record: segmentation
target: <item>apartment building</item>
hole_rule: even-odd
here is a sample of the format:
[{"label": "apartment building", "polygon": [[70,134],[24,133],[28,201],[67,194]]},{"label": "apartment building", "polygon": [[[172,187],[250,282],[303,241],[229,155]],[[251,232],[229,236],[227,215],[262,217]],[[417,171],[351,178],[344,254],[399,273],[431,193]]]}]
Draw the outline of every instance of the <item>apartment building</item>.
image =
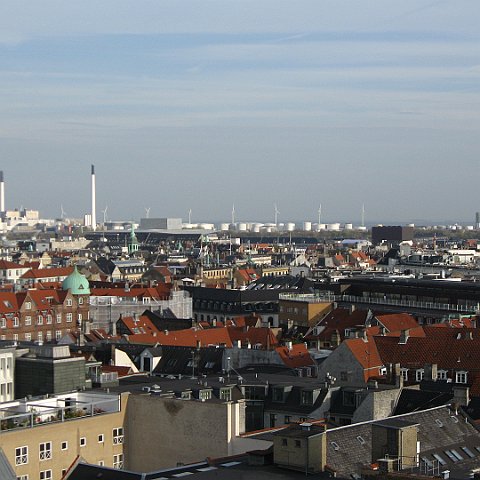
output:
[{"label": "apartment building", "polygon": [[25,480],[59,480],[78,456],[93,464],[123,469],[124,441],[124,421],[128,395],[89,392],[76,392],[57,396],[48,396],[0,404],[0,443],[5,457],[15,472],[18,479]]}]

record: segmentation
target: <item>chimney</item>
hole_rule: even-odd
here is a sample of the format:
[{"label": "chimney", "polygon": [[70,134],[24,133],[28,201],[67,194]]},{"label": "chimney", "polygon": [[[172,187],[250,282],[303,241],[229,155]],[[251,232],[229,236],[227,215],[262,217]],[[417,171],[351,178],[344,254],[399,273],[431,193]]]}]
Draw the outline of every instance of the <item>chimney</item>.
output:
[{"label": "chimney", "polygon": [[409,336],[409,329],[404,329],[406,330],[401,330],[398,344],[406,344],[408,340]]},{"label": "chimney", "polygon": [[95,174],[95,168],[93,164],[91,166],[91,214],[92,230],[95,231],[96,229],[97,224],[96,219],[96,195]]},{"label": "chimney", "polygon": [[435,381],[437,380],[438,372],[438,368],[437,364],[425,364],[424,367],[424,380],[431,381]]},{"label": "chimney", "polygon": [[5,210],[5,200],[4,181],[4,176],[3,171],[0,171],[0,212],[4,212]]},{"label": "chimney", "polygon": [[353,304],[352,303],[349,307],[349,311],[350,315],[356,310],[356,306]]},{"label": "chimney", "polygon": [[292,341],[287,341],[285,344],[285,345],[289,351],[292,350],[293,346],[293,345]]},{"label": "chimney", "polygon": [[461,406],[466,406],[468,405],[470,401],[469,388],[468,386],[454,386],[453,388],[453,392],[454,396],[451,403],[455,403]]}]

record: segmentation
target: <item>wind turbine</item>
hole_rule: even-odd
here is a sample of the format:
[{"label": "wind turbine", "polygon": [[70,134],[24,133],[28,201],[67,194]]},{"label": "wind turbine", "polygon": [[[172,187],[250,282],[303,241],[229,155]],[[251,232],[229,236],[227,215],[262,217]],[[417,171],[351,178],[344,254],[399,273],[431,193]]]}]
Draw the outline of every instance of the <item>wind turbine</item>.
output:
[{"label": "wind turbine", "polygon": [[365,204],[362,204],[361,219],[361,224],[362,228],[365,227]]},{"label": "wind turbine", "polygon": [[231,218],[232,222],[230,223],[235,224],[235,206],[233,203],[232,207]]},{"label": "wind turbine", "polygon": [[61,219],[64,220],[66,216],[66,213],[63,208],[63,205],[61,205]]},{"label": "wind turbine", "polygon": [[188,212],[188,223],[191,224],[192,209],[190,208]]},{"label": "wind turbine", "polygon": [[320,226],[321,222],[322,208],[322,207],[321,203],[319,206],[318,213],[318,223]]},{"label": "wind turbine", "polygon": [[149,218],[150,208],[152,207],[146,207],[145,209],[146,215],[147,220]]},{"label": "wind turbine", "polygon": [[274,205],[274,222],[276,226],[278,223],[278,216],[280,213],[278,210],[277,206],[276,202]]},{"label": "wind turbine", "polygon": [[103,224],[105,225],[107,219],[107,215],[108,205],[106,205],[104,210],[102,210],[103,216]]}]

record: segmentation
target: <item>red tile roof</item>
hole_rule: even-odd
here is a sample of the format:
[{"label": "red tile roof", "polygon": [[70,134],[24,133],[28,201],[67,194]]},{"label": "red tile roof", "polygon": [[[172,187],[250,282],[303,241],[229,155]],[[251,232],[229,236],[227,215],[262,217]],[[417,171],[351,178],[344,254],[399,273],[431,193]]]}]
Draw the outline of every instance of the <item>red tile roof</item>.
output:
[{"label": "red tile roof", "polygon": [[285,365],[290,368],[296,368],[307,367],[315,365],[314,361],[310,355],[304,343],[294,344],[290,349],[285,346],[280,346],[275,349]]},{"label": "red tile roof", "polygon": [[57,267],[53,268],[45,268],[31,269],[23,274],[21,278],[24,279],[34,279],[51,278],[67,276],[73,272],[74,268],[72,267]]},{"label": "red tile roof", "polygon": [[375,343],[371,338],[388,338],[386,337],[367,337],[367,341],[361,338],[351,339],[345,340],[344,344],[352,353],[364,370],[364,377],[366,382],[371,377],[375,377],[381,374],[379,370],[384,364]]},{"label": "red tile roof", "polygon": [[385,327],[388,332],[400,331],[401,330],[410,329],[418,327],[419,325],[415,318],[409,314],[405,313],[399,313],[401,314],[396,314],[376,315],[375,318]]}]

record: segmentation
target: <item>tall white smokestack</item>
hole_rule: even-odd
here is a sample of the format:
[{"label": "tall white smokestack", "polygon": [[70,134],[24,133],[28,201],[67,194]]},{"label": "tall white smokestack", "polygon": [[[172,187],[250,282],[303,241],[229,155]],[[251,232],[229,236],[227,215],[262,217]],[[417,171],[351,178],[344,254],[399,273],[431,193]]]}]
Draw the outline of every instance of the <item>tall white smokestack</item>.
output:
[{"label": "tall white smokestack", "polygon": [[3,212],[5,211],[5,197],[4,176],[3,171],[0,171],[0,211]]},{"label": "tall white smokestack", "polygon": [[96,219],[96,197],[95,176],[95,168],[93,164],[91,166],[91,199],[92,203],[91,210],[91,216],[92,228],[95,232],[97,224]]}]

